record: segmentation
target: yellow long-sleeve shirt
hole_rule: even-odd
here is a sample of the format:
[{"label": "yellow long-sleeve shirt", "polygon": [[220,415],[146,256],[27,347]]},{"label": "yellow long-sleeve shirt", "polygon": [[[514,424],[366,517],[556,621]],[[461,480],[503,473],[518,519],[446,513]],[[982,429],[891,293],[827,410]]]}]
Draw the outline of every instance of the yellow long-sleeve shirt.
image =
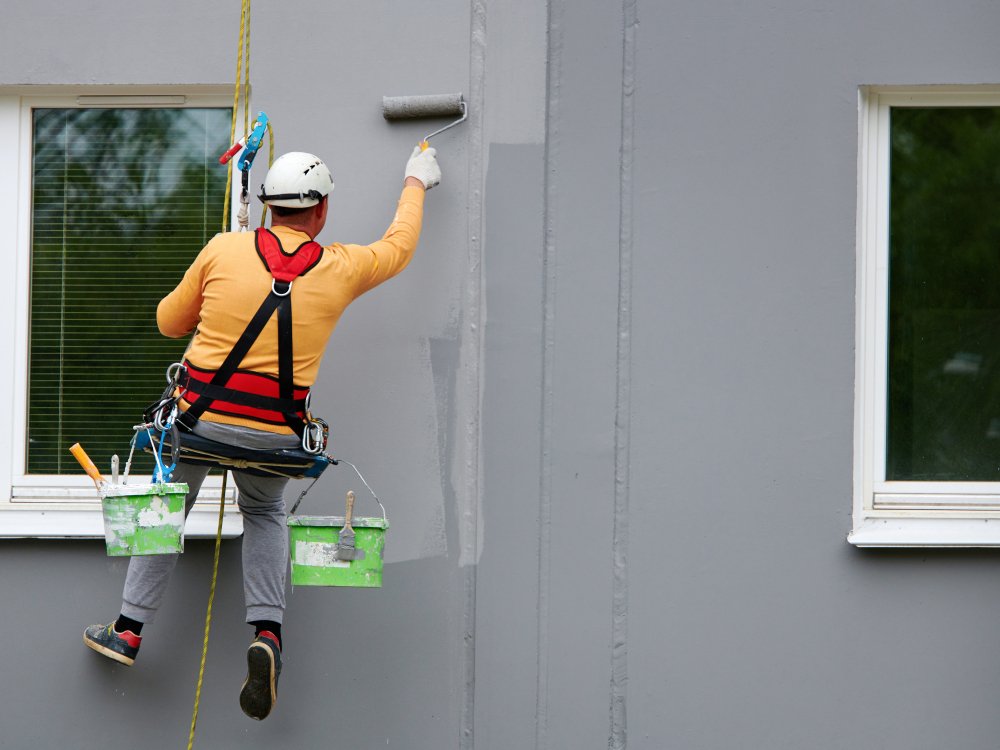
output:
[{"label": "yellow long-sleeve shirt", "polygon": [[[292,284],[294,382],[297,387],[310,387],[315,382],[328,340],[345,308],[357,297],[400,272],[408,264],[417,245],[421,228],[424,191],[417,187],[404,187],[394,220],[380,240],[369,245],[333,244],[325,247],[319,262]],[[185,357],[196,367],[212,370],[219,368],[270,291],[272,278],[256,252],[253,232],[218,234],[207,244],[185,274],[178,286],[157,305],[157,324],[162,335],[175,338],[195,332]],[[240,368],[278,376],[277,320],[274,315],[241,363]],[[206,412],[200,418],[206,421],[242,425],[266,431],[291,434],[291,428]],[[286,252],[292,252],[310,239],[305,233],[282,226],[271,227]]]}]

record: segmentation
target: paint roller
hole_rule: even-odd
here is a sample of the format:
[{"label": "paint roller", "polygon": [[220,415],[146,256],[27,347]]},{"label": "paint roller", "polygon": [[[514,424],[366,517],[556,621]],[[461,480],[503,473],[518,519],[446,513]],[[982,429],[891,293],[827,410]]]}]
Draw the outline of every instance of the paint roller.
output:
[{"label": "paint roller", "polygon": [[422,150],[427,149],[429,139],[465,121],[469,115],[467,105],[461,93],[451,94],[409,96],[384,96],[382,105],[383,117],[388,121],[415,119],[438,118],[458,116],[456,120],[433,132],[424,137],[419,144]]}]

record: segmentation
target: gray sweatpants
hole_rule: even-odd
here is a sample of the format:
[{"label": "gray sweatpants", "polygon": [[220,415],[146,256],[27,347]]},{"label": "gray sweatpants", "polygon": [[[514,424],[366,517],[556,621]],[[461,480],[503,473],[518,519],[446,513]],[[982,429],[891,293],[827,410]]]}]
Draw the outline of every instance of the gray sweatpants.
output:
[{"label": "gray sweatpants", "polygon": [[[238,503],[243,519],[242,563],[247,622],[266,620],[282,623],[285,605],[285,585],[288,550],[288,538],[283,492],[289,479],[277,477],[259,477],[234,469],[233,476],[239,491]],[[178,554],[134,556],[130,560],[123,593],[122,614],[144,623],[152,622],[159,607],[178,559]],[[196,432],[204,437],[245,447],[260,448],[285,448],[298,446],[298,438],[236,427],[201,422],[197,425]],[[172,481],[189,483],[185,513],[190,512],[209,468],[180,462],[172,475]]]}]

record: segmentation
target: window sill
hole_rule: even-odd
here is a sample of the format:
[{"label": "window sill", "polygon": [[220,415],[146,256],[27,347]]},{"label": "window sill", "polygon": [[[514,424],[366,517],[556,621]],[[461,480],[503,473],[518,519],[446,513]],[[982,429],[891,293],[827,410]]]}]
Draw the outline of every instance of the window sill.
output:
[{"label": "window sill", "polygon": [[849,543],[860,548],[983,548],[1000,547],[1000,518],[985,518],[980,515],[973,518],[965,517],[867,517],[860,520],[847,538]]},{"label": "window sill", "polygon": [[[85,507],[43,507],[22,505],[9,505],[0,510],[0,538],[104,538],[103,516],[99,507],[89,502]],[[189,515],[185,529],[185,538],[215,538],[218,526],[218,505],[201,507],[196,505]],[[223,517],[223,538],[235,538],[243,533],[242,517],[236,508],[227,508]]]}]

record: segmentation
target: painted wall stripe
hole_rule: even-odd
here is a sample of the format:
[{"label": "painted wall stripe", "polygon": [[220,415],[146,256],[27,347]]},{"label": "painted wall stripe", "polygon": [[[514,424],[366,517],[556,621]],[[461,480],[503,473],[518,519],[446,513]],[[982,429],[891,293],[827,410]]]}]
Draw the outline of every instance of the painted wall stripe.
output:
[{"label": "painted wall stripe", "polygon": [[549,619],[549,600],[551,551],[553,379],[556,290],[556,247],[554,209],[557,186],[555,177],[558,152],[558,112],[561,66],[564,0],[548,0],[548,40],[546,77],[545,154],[543,225],[543,267],[541,379],[542,383],[538,536],[538,647],[536,697],[536,750],[546,750],[548,746]]},{"label": "painted wall stripe", "polygon": [[613,517],[612,564],[612,641],[609,749],[624,750],[627,744],[626,721],[628,663],[628,561],[631,383],[631,343],[633,212],[634,103],[635,87],[636,40],[638,23],[638,0],[623,0],[623,62],[622,66],[619,257],[619,289],[616,410],[615,415],[615,490]]},{"label": "painted wall stripe", "polygon": [[462,337],[468,353],[464,359],[468,414],[465,427],[466,473],[466,491],[459,523],[465,527],[464,544],[461,555],[464,560],[463,672],[464,690],[459,732],[459,749],[473,750],[475,743],[476,627],[477,572],[481,546],[482,438],[481,432],[483,361],[483,265],[482,261],[484,157],[484,124],[483,111],[486,64],[486,34],[487,12],[486,0],[472,0],[470,18],[469,122],[468,223],[468,281],[465,306],[468,326]]}]

